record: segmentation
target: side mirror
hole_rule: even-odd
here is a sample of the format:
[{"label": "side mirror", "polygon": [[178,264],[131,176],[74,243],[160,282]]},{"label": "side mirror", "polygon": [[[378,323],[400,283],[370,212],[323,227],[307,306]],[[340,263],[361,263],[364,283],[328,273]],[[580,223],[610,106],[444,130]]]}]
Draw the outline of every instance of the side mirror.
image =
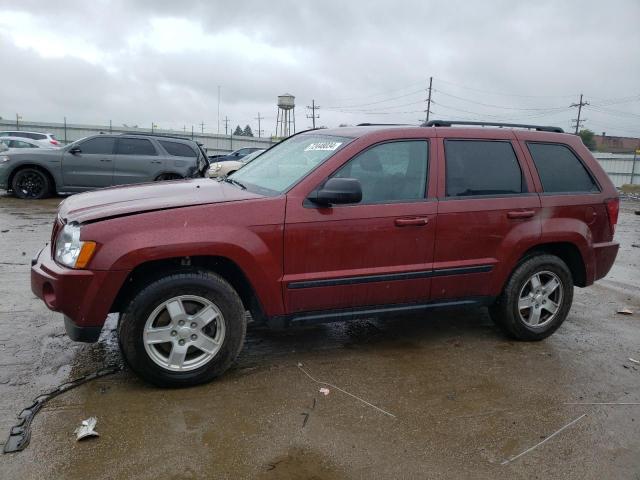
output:
[{"label": "side mirror", "polygon": [[357,203],[362,200],[362,189],[359,180],[352,178],[329,178],[322,187],[308,199],[319,205],[328,206],[334,204],[346,204]]},{"label": "side mirror", "polygon": [[69,151],[69,153],[74,154],[81,153],[81,151],[80,147],[76,146],[74,147],[72,147]]}]

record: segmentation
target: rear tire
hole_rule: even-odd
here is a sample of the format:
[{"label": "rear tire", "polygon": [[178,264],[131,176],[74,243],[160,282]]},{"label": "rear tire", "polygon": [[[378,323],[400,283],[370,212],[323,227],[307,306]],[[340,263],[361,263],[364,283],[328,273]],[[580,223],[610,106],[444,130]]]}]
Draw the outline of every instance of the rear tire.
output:
[{"label": "rear tire", "polygon": [[528,258],[516,267],[509,279],[501,295],[489,310],[492,319],[507,335],[518,340],[533,341],[538,341],[547,337],[557,330],[566,318],[570,310],[573,297],[573,281],[571,273],[566,264],[559,258],[553,255],[543,254]]},{"label": "rear tire", "polygon": [[42,199],[51,195],[52,183],[46,173],[34,168],[23,168],[14,174],[11,184],[12,190],[17,197],[23,199]]},{"label": "rear tire", "polygon": [[129,304],[121,318],[118,328],[119,343],[124,357],[130,368],[145,380],[160,387],[183,387],[207,382],[222,374],[230,367],[243,346],[246,329],[245,309],[236,291],[219,275],[209,272],[191,272],[170,275],[156,281],[138,293]]}]

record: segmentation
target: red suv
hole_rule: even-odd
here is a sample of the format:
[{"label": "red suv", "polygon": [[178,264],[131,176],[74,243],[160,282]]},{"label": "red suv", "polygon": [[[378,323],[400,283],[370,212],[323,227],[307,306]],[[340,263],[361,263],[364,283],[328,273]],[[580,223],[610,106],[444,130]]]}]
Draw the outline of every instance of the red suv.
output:
[{"label": "red suv", "polygon": [[512,338],[539,341],[554,332],[566,318],[571,306],[574,286],[585,287],[608,274],[619,248],[613,239],[619,204],[618,195],[611,181],[577,136],[565,134],[559,128],[513,125],[508,128],[455,127],[453,122],[432,122],[423,127],[365,125],[331,130],[306,131],[288,138],[230,176],[220,180],[198,179],[112,188],[71,196],[60,205],[50,244],[33,259],[31,282],[33,292],[52,310],[63,312],[68,336],[77,341],[96,342],[108,312],[121,312],[117,333],[124,357],[133,370],[152,383],[169,387],[206,382],[228,369],[242,348],[249,311],[252,319],[277,328],[302,322],[323,322],[423,311],[450,306],[488,306],[493,319]]}]

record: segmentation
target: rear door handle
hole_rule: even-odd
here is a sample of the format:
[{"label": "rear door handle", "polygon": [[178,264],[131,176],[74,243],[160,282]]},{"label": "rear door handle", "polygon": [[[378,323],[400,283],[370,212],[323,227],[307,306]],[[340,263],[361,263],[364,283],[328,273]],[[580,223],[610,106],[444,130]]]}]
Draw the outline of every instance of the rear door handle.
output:
[{"label": "rear door handle", "polygon": [[111,159],[100,159],[101,162],[111,162]]},{"label": "rear door handle", "polygon": [[154,164],[162,164],[162,161],[154,160],[152,160],[151,163]]},{"label": "rear door handle", "polygon": [[521,211],[511,211],[507,213],[507,217],[511,219],[524,219],[533,217],[535,215],[535,211],[531,210],[525,210]]},{"label": "rear door handle", "polygon": [[395,225],[399,227],[410,226],[423,226],[427,224],[429,220],[427,217],[416,217],[412,218],[399,218],[395,219]]}]

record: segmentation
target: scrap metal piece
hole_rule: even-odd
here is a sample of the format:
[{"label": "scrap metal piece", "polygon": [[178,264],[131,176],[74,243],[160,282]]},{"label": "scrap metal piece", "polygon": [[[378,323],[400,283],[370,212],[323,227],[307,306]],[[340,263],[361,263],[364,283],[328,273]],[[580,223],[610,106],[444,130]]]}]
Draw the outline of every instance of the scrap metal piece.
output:
[{"label": "scrap metal piece", "polygon": [[95,379],[118,372],[123,369],[121,366],[112,366],[62,384],[52,391],[42,394],[35,398],[33,404],[22,410],[18,416],[19,422],[10,429],[9,436],[2,451],[6,454],[20,451],[25,449],[29,445],[31,434],[31,424],[35,416],[45,403],[57,396],[71,389]]},{"label": "scrap metal piece", "polygon": [[81,426],[75,429],[74,432],[78,441],[88,437],[99,436],[99,433],[94,430],[97,423],[96,417],[91,417],[81,422]]}]

